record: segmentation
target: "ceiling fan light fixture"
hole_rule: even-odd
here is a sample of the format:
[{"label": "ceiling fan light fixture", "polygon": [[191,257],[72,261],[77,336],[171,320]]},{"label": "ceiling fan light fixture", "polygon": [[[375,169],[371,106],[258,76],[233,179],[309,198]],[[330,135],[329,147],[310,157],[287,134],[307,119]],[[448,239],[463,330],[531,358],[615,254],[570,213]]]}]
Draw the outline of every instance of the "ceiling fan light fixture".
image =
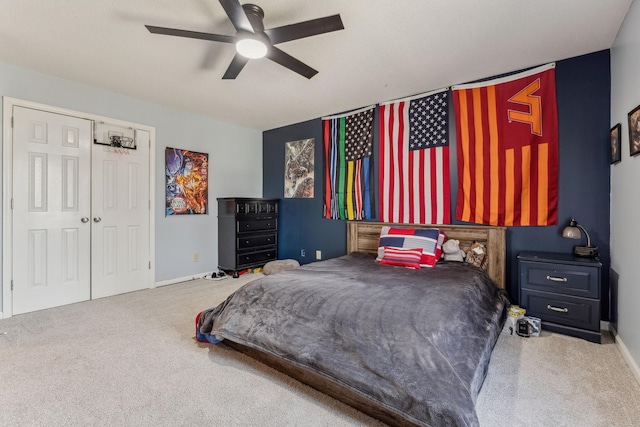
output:
[{"label": "ceiling fan light fixture", "polygon": [[255,59],[264,57],[267,53],[267,48],[266,44],[259,40],[254,38],[244,38],[237,41],[236,45],[236,49],[239,54],[243,56],[248,58]]}]

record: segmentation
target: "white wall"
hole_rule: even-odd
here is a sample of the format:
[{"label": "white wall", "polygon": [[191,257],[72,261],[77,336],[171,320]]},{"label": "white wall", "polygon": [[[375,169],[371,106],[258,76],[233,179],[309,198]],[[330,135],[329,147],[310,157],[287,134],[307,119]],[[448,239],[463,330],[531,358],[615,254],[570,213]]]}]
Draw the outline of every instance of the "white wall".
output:
[{"label": "white wall", "polygon": [[[155,160],[155,199],[156,245],[155,282],[161,282],[214,270],[217,266],[217,197],[234,196],[244,196],[253,197],[262,195],[262,132],[256,129],[247,128],[96,88],[0,62],[0,95],[102,116],[129,121],[155,127],[156,131]],[[208,215],[164,217],[164,151],[167,146],[209,153],[210,162],[209,177],[209,197],[210,209]],[[199,262],[193,262],[193,252],[199,252]],[[0,286],[0,312],[2,305],[2,290]]]},{"label": "white wall", "polygon": [[640,243],[640,193],[638,186],[640,179],[640,156],[630,157],[627,114],[640,103],[640,2],[636,0],[632,5],[618,34],[611,51],[611,125],[622,123],[622,161],[611,167],[611,267],[619,274],[617,331],[619,336],[636,366],[640,365],[640,295],[640,262],[638,262],[638,250]]}]

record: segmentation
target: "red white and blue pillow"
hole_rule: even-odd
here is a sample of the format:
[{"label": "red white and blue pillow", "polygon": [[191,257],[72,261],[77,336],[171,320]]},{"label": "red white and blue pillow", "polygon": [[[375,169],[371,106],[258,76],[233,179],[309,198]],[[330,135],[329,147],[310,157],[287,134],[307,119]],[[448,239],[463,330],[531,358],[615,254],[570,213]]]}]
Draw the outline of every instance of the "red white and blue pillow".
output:
[{"label": "red white and blue pillow", "polygon": [[442,253],[442,245],[446,235],[437,228],[415,228],[403,227],[383,226],[381,229],[378,248],[378,256],[377,260],[381,261],[384,257],[386,247],[410,249],[421,248],[422,252],[420,263],[420,267],[434,267]]},{"label": "red white and blue pillow", "polygon": [[421,248],[414,248],[408,249],[406,248],[384,247],[384,254],[380,262],[380,264],[408,267],[408,268],[419,269],[421,268],[420,261],[423,253]]}]

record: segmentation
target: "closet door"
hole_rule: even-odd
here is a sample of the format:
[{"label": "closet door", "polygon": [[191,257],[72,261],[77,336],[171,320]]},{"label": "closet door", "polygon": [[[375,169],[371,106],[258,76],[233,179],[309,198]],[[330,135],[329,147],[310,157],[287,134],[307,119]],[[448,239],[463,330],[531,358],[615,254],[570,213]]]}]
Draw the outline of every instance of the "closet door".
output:
[{"label": "closet door", "polygon": [[92,122],[88,120],[26,108],[13,106],[13,240],[12,244],[13,296],[13,313],[18,314],[88,300],[90,296],[90,203],[91,199],[90,174]]},{"label": "closet door", "polygon": [[150,244],[150,207],[149,152],[150,135],[148,131],[137,130],[99,123],[96,126],[96,140],[105,142],[114,136],[123,138],[123,141],[135,140],[135,149],[117,148],[93,143],[92,160],[92,180],[93,184],[92,199],[92,298],[99,298],[151,287]]}]

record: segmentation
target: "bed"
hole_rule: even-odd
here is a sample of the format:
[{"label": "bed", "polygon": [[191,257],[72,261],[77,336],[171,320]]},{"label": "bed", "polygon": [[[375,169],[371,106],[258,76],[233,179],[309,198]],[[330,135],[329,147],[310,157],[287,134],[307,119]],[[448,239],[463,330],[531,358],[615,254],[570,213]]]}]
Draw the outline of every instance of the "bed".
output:
[{"label": "bed", "polygon": [[504,288],[505,246],[505,229],[500,227],[458,226],[434,226],[445,232],[448,239],[459,239],[462,250],[468,250],[475,241],[487,247],[488,261],[485,270],[466,263],[442,262],[432,268],[412,269],[381,264],[375,261],[381,228],[390,224],[350,222],[348,226],[348,255],[307,265],[250,282],[236,291],[221,304],[198,313],[196,320],[196,338],[201,341],[225,344],[390,425],[435,426],[479,426],[474,404],[485,377],[491,353],[505,320],[508,301]]}]

